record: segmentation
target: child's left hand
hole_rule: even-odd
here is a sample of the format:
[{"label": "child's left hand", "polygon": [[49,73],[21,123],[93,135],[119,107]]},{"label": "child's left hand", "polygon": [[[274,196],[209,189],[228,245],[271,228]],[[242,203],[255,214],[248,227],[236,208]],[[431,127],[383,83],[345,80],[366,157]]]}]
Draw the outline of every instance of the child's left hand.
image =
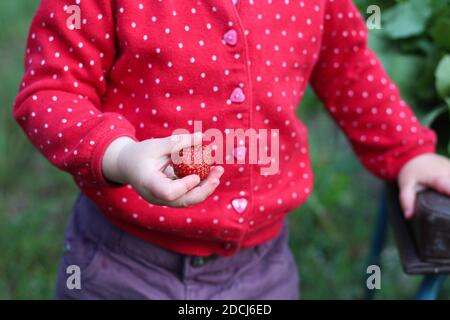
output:
[{"label": "child's left hand", "polygon": [[414,158],[404,165],[399,174],[398,178],[398,182],[400,190],[400,200],[403,211],[406,218],[409,219],[413,216],[416,194],[419,191],[425,188],[430,188],[447,195],[450,196],[450,160],[444,157],[434,154],[424,154]]}]

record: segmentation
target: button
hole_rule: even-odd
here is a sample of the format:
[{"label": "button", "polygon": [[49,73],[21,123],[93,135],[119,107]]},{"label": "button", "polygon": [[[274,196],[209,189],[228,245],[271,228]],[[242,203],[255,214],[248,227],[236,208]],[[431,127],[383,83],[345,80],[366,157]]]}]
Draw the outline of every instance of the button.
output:
[{"label": "button", "polygon": [[197,268],[203,266],[207,263],[207,259],[204,259],[206,258],[199,256],[201,257],[193,257],[191,261],[191,266],[192,266]]},{"label": "button", "polygon": [[237,198],[232,200],[232,206],[237,213],[241,214],[246,210],[248,203],[247,199],[243,198]]},{"label": "button", "polygon": [[228,251],[233,249],[234,247],[232,243],[228,242],[227,242],[225,243],[224,243],[223,247],[225,250],[229,250]]},{"label": "button", "polygon": [[224,39],[225,43],[231,46],[235,46],[237,43],[237,34],[236,30],[232,29],[230,30],[224,34]]},{"label": "button", "polygon": [[71,247],[70,243],[67,242],[64,247],[64,252],[70,252],[71,251]]},{"label": "button", "polygon": [[242,89],[238,87],[237,88],[236,87],[232,93],[230,98],[231,102],[236,103],[240,103],[244,102],[246,98],[244,93]]},{"label": "button", "polygon": [[233,156],[238,160],[240,161],[244,161],[246,156],[246,147],[242,146],[234,148],[233,152]]}]

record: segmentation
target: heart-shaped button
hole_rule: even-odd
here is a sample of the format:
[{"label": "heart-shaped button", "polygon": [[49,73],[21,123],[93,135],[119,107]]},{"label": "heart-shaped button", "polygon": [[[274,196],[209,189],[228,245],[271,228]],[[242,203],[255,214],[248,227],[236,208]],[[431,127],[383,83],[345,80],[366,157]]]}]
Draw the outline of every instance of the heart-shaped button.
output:
[{"label": "heart-shaped button", "polygon": [[235,46],[237,43],[237,34],[236,30],[232,29],[231,30],[230,30],[224,35],[224,39],[227,44],[231,46]]},{"label": "heart-shaped button", "polygon": [[247,199],[243,198],[237,198],[232,200],[232,205],[234,209],[237,213],[242,214],[246,209],[248,203]]},{"label": "heart-shaped button", "polygon": [[244,102],[246,98],[244,93],[242,89],[238,87],[233,90],[233,91],[230,98],[231,102],[236,103],[240,103]]}]

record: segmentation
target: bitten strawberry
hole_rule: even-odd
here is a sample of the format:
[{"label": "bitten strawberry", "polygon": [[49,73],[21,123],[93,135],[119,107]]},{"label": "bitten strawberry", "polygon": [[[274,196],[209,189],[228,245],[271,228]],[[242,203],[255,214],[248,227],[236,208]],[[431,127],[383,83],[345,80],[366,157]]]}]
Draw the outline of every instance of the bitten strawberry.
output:
[{"label": "bitten strawberry", "polygon": [[173,168],[175,173],[178,178],[182,178],[189,175],[195,174],[199,176],[201,180],[206,179],[210,172],[211,166],[213,162],[211,154],[211,148],[207,146],[200,146],[200,145],[187,148],[180,151],[177,158],[173,163]]}]

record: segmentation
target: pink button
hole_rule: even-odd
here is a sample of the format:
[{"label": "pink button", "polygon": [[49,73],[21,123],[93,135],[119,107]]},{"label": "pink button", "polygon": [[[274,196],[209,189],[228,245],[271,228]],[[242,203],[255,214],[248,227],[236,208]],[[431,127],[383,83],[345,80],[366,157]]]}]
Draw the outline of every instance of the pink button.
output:
[{"label": "pink button", "polygon": [[226,32],[224,36],[224,40],[226,43],[227,44],[231,46],[235,46],[237,43],[237,34],[236,30],[232,29],[227,32]]},{"label": "pink button", "polygon": [[234,148],[233,152],[233,156],[238,160],[242,161],[245,160],[246,152],[246,147],[242,146]]},{"label": "pink button", "polygon": [[242,89],[238,87],[233,90],[233,91],[230,98],[231,102],[236,103],[240,103],[244,102],[246,98],[244,93]]},{"label": "pink button", "polygon": [[248,203],[247,199],[243,198],[237,198],[232,200],[232,205],[234,209],[237,213],[242,214],[246,209]]}]

